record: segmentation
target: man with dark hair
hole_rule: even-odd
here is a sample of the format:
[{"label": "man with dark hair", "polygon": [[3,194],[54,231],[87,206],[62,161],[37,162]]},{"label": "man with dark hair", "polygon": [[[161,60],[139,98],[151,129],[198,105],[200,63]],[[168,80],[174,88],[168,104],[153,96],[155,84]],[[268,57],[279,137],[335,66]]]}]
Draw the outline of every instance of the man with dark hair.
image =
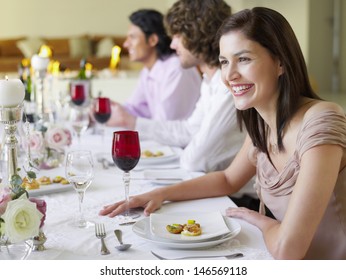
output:
[{"label": "man with dark hair", "polygon": [[237,124],[236,111],[232,96],[221,80],[221,73],[219,65],[219,45],[216,38],[217,32],[223,21],[231,15],[231,8],[224,0],[180,0],[175,2],[168,12],[165,18],[166,29],[172,36],[171,48],[175,49],[183,68],[187,69],[198,67],[203,74],[203,81],[201,87],[201,96],[192,115],[184,121],[157,121],[140,118],[126,118],[121,125],[131,129],[139,130],[142,138],[148,138],[172,146],[179,146],[183,148],[180,162],[182,168],[193,171],[209,172],[226,168],[234,158],[241,146],[245,137],[240,131]]},{"label": "man with dark hair", "polygon": [[139,81],[133,94],[122,107],[119,103],[113,102],[112,121],[117,122],[120,116],[124,115],[157,120],[176,120],[186,118],[190,116],[200,95],[199,91],[201,82],[200,74],[196,68],[186,69],[182,68],[174,50],[170,48],[171,39],[167,34],[164,27],[163,16],[160,12],[148,9],[142,9],[131,14],[129,18],[131,22],[128,31],[124,47],[128,49],[130,60],[140,62],[144,65],[144,69],[141,71]]}]

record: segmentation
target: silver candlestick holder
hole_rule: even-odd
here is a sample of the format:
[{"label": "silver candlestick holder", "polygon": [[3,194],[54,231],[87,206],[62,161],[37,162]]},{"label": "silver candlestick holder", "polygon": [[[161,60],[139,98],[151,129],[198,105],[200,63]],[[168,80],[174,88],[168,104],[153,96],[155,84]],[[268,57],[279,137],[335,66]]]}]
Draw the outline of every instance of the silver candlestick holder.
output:
[{"label": "silver candlestick holder", "polygon": [[17,123],[21,121],[23,112],[23,106],[24,105],[20,104],[15,107],[4,107],[0,106],[0,123],[4,124],[5,138],[5,145],[7,161],[8,181],[9,183],[12,177],[12,176],[17,174],[17,151],[18,141],[16,137]]}]

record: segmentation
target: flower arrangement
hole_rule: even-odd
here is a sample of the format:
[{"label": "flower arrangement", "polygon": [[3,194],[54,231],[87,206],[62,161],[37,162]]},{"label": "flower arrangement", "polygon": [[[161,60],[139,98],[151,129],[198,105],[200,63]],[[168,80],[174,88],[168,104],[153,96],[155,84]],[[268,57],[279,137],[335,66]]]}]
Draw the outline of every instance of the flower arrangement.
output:
[{"label": "flower arrangement", "polygon": [[49,126],[42,126],[33,131],[29,134],[28,141],[29,150],[30,155],[33,154],[33,163],[40,168],[47,169],[53,168],[59,166],[64,156],[64,151],[67,146],[71,145],[72,141],[72,136],[71,132],[67,129],[57,125],[53,125]]},{"label": "flower arrangement", "polygon": [[[40,228],[44,225],[46,209],[46,201],[34,198],[29,198],[27,191],[21,186],[23,182],[22,178],[16,174],[12,176],[10,183],[10,187],[0,184],[0,245],[7,245],[9,240],[10,243],[15,243],[23,241],[38,235]],[[26,173],[30,180],[35,179],[36,175],[34,172],[30,171]]]}]

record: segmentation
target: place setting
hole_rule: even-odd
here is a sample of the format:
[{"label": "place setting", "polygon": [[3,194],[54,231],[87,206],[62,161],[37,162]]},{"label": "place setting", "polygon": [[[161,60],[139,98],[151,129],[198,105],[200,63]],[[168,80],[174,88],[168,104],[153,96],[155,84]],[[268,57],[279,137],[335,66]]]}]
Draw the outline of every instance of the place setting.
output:
[{"label": "place setting", "polygon": [[[191,212],[187,213],[183,212],[179,213],[163,214],[153,213],[148,217],[141,219],[133,225],[132,230],[136,235],[157,246],[162,248],[177,249],[194,249],[209,248],[230,240],[236,236],[241,230],[240,224],[234,219],[224,217],[221,212],[215,211],[217,212]],[[199,224],[201,229],[201,233],[196,235],[180,233],[172,233],[166,228],[172,228],[173,232],[175,227],[183,226],[192,221]]]}]

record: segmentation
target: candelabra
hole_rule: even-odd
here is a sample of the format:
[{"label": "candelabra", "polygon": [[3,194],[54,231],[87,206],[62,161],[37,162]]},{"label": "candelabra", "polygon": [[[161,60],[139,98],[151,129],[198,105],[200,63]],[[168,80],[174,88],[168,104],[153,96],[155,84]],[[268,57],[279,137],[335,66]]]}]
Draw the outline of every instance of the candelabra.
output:
[{"label": "candelabra", "polygon": [[7,160],[8,181],[10,181],[13,175],[17,174],[17,150],[18,142],[16,136],[17,124],[22,118],[23,106],[20,104],[14,107],[8,107],[0,106],[0,123],[4,124],[5,136],[5,145]]}]

